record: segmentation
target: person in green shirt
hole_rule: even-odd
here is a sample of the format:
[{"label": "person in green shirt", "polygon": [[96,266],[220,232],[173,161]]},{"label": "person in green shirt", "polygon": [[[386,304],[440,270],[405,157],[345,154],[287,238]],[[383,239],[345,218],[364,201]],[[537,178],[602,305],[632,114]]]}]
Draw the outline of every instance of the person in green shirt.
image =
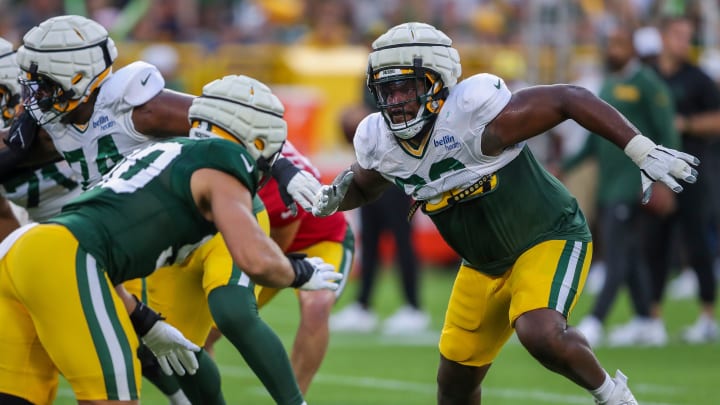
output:
[{"label": "person in green shirt", "polygon": [[[582,319],[578,326],[593,347],[602,344],[604,339],[603,324],[622,286],[627,284],[636,316],[628,323],[616,329],[607,336],[607,343],[614,346],[631,345],[664,345],[667,341],[667,334],[662,320],[651,317],[650,277],[643,253],[643,235],[648,221],[657,221],[659,217],[669,214],[674,206],[674,194],[662,185],[656,186],[654,195],[647,205],[641,205],[640,180],[636,175],[637,167],[626,155],[613,144],[598,136],[590,136],[582,150],[565,165],[566,170],[589,156],[596,156],[599,167],[597,201],[599,217],[600,237],[606,271],[605,281],[592,309],[591,314]],[[641,63],[634,50],[632,30],[626,27],[618,26],[611,29],[606,36],[605,58],[607,74],[598,96],[617,109],[641,132],[657,143],[672,148],[679,148],[679,138],[673,126],[674,108],[668,88],[652,69]]]}]

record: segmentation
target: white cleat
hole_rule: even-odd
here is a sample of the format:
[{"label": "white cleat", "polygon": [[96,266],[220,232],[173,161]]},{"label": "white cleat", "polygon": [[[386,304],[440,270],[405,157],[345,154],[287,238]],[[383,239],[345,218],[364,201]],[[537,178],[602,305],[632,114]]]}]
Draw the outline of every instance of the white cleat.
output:
[{"label": "white cleat", "polygon": [[585,337],[591,347],[598,347],[602,342],[604,333],[602,324],[595,316],[589,315],[584,318],[581,321],[576,327]]},{"label": "white cleat", "polygon": [[614,378],[615,386],[608,400],[604,402],[595,401],[596,404],[601,405],[638,405],[637,401],[630,390],[627,384],[627,377],[618,369]]},{"label": "white cleat", "polygon": [[378,317],[372,312],[364,308],[357,302],[347,306],[343,309],[329,318],[329,327],[331,331],[338,332],[353,332],[368,333],[374,331],[378,324]]},{"label": "white cleat", "polygon": [[718,340],[720,337],[720,331],[717,323],[713,318],[703,314],[699,317],[697,321],[683,332],[682,338],[685,342],[693,344],[699,344],[712,342]]},{"label": "white cleat", "polygon": [[630,346],[644,346],[657,347],[666,345],[668,341],[668,336],[662,319],[644,318],[636,317],[627,323],[614,329],[608,336],[608,342],[609,346],[617,347]]},{"label": "white cleat", "polygon": [[382,333],[388,335],[396,335],[411,334],[426,331],[430,325],[430,316],[425,312],[410,306],[403,306],[383,322]]}]

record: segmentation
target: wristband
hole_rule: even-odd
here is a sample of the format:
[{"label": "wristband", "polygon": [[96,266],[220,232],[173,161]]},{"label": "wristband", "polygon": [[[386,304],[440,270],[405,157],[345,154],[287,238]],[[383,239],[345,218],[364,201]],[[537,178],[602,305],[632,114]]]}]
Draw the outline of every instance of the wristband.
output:
[{"label": "wristband", "polygon": [[292,267],[295,273],[295,278],[290,287],[294,288],[298,288],[310,280],[315,270],[315,268],[308,261],[304,260],[307,255],[299,253],[291,253],[286,255],[290,261]]},{"label": "wristband", "polygon": [[146,335],[156,322],[164,319],[161,315],[147,306],[134,295],[133,296],[137,304],[136,308],[130,314],[130,319],[134,329],[139,336],[143,336]]},{"label": "wristband", "polygon": [[653,141],[646,137],[640,134],[638,134],[630,140],[627,144],[624,149],[625,154],[633,160],[638,166],[657,145]]}]

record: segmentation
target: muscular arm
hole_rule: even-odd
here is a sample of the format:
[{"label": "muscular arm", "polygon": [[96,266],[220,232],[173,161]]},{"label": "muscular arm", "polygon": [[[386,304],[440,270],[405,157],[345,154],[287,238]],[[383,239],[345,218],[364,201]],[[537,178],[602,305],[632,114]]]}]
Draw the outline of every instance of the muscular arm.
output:
[{"label": "muscular arm", "polygon": [[355,174],[342,202],[339,207],[339,210],[343,211],[356,208],[376,200],[391,184],[391,183],[381,176],[379,172],[372,170],[363,169],[356,161],[349,169]]},{"label": "muscular arm", "polygon": [[292,243],[296,236],[301,224],[301,220],[296,220],[283,226],[277,227],[272,227],[270,230],[270,236],[273,241],[280,247],[283,252],[287,252]]},{"label": "muscular arm", "polygon": [[277,244],[267,237],[258,224],[252,212],[252,196],[246,187],[236,178],[226,173],[212,169],[200,169],[191,176],[191,190],[197,206],[204,217],[213,222],[221,233],[235,263],[255,282],[261,285],[280,288],[289,286],[295,280],[295,274],[289,261]]},{"label": "muscular arm", "polygon": [[0,178],[4,179],[12,176],[15,169],[20,169],[36,167],[43,164],[57,161],[62,159],[61,155],[57,152],[49,135],[40,127],[37,136],[28,150],[17,150],[9,149],[6,144],[1,140],[6,139],[8,133],[7,129],[0,130]]},{"label": "muscular arm", "polygon": [[156,137],[166,137],[187,136],[190,129],[190,125],[188,119],[188,111],[194,96],[187,94],[164,89],[156,96],[144,104],[134,108],[132,115],[132,119],[136,130],[143,134]]},{"label": "muscular arm", "polygon": [[524,89],[514,93],[509,103],[497,117],[486,127],[482,141],[482,153],[494,157],[508,147],[546,131],[568,119],[572,119],[589,131],[598,134],[623,149],[632,138],[640,132],[614,108],[584,88],[571,85],[559,84],[547,86],[536,86]]},{"label": "muscular arm", "polygon": [[696,137],[707,138],[716,138],[720,137],[720,110],[704,112],[692,115],[686,117],[678,116],[675,123],[679,132]]}]

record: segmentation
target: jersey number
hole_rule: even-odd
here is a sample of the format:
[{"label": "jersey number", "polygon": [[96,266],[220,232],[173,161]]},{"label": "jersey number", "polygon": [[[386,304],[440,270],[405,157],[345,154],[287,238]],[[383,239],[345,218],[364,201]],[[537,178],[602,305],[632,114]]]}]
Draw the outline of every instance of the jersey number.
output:
[{"label": "jersey number", "polygon": [[[97,157],[95,161],[100,175],[107,173],[112,166],[122,160],[123,157],[118,150],[116,145],[111,135],[107,135],[98,139],[97,146]],[[90,178],[89,167],[82,148],[62,153],[66,161],[71,164],[76,163],[80,164],[84,188],[88,187]]]},{"label": "jersey number", "polygon": [[[444,173],[460,170],[466,167],[463,164],[455,158],[450,157],[437,162],[431,164],[428,174],[430,181],[438,180]],[[411,185],[416,189],[427,184],[427,181],[418,175],[414,174],[411,176],[404,179],[395,177],[395,181],[397,185],[404,189],[406,185]]]},{"label": "jersey number", "polygon": [[99,187],[112,189],[115,193],[131,193],[143,187],[160,174],[180,153],[182,148],[182,144],[173,142],[162,142],[136,151],[127,156],[126,159],[114,167],[110,173],[104,177]]}]

